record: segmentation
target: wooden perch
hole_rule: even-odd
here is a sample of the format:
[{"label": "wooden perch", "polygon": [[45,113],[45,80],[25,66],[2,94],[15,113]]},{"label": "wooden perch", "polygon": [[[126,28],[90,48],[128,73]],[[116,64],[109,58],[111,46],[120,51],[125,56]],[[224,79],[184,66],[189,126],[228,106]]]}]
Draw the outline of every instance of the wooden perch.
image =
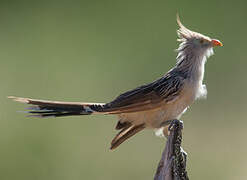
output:
[{"label": "wooden perch", "polygon": [[182,136],[183,122],[178,120],[173,120],[169,128],[170,133],[167,140],[165,148],[162,154],[162,157],[160,161],[155,175],[154,180],[189,180],[186,170],[186,161],[187,155],[185,151],[184,152],[181,146],[182,138]]}]

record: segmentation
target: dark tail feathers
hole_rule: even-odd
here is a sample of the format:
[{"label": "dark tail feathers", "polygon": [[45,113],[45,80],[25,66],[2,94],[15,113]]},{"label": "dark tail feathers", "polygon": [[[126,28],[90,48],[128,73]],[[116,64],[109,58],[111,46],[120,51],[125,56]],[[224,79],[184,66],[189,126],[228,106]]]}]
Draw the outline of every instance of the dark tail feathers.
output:
[{"label": "dark tail feathers", "polygon": [[27,112],[31,114],[30,116],[41,117],[60,117],[64,116],[81,115],[89,115],[93,113],[101,113],[104,108],[104,103],[90,103],[70,102],[52,101],[40,100],[27,98],[15,97],[11,96],[7,98],[9,98],[14,100],[15,101],[19,102],[34,105],[29,107]]}]

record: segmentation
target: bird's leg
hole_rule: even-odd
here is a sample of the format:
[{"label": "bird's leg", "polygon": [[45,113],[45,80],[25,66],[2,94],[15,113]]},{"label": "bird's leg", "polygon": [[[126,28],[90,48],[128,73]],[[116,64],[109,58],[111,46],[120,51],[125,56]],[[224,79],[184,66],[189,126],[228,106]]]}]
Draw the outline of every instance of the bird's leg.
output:
[{"label": "bird's leg", "polygon": [[170,126],[174,120],[169,120],[162,122],[160,126],[163,127],[170,125],[168,126]]},{"label": "bird's leg", "polygon": [[183,121],[181,121],[177,119],[173,119],[171,120],[167,120],[161,123],[160,126],[163,127],[163,134],[167,139],[169,135],[173,128],[177,129],[175,128],[177,128],[182,130],[183,128]]},{"label": "bird's leg", "polygon": [[176,119],[172,119],[174,120],[169,120],[162,122],[160,126],[163,127],[168,126],[169,124],[168,130],[171,131],[171,129],[172,129],[174,125],[179,124],[180,127],[179,128],[183,129],[184,128],[183,121]]}]

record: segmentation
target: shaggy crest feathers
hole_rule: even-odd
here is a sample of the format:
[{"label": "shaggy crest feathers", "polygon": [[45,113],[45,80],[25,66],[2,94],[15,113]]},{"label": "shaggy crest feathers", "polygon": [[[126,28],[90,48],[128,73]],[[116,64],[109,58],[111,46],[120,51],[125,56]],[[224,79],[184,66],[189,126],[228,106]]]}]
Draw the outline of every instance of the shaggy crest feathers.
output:
[{"label": "shaggy crest feathers", "polygon": [[178,15],[177,16],[177,23],[179,27],[177,31],[178,37],[179,37],[178,41],[181,42],[179,45],[178,49],[176,50],[178,54],[176,58],[177,62],[176,67],[182,68],[183,71],[187,71],[192,69],[191,68],[195,66],[198,67],[197,63],[204,65],[207,58],[214,54],[212,47],[206,48],[194,48],[198,45],[195,44],[195,40],[205,40],[210,42],[211,38],[197,32],[192,31],[187,28],[182,24]]},{"label": "shaggy crest feathers", "polygon": [[182,24],[178,14],[177,15],[177,23],[179,27],[179,30],[178,28],[177,33],[179,38],[178,41],[181,42],[182,42],[192,39],[197,39],[201,38],[205,39],[209,41],[212,39],[208,37],[197,32],[192,31],[187,28]]}]

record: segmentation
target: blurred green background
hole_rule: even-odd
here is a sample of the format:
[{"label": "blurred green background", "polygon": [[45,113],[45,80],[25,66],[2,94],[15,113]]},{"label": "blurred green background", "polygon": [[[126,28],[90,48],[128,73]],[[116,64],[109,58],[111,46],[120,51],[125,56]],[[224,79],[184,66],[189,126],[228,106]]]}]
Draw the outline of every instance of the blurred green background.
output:
[{"label": "blurred green background", "polygon": [[208,91],[208,100],[197,101],[182,118],[185,123],[183,147],[189,153],[188,166],[189,175],[191,179],[243,180],[247,178],[247,145],[246,141],[247,135],[247,109],[246,35],[247,29],[247,1],[227,1],[221,0],[195,1],[134,0],[124,1],[93,0],[71,1],[27,1],[0,1],[0,80],[1,84],[0,93],[0,180],[36,180],[123,179],[152,179],[164,146],[164,140],[156,137],[151,130],[143,131],[114,151],[109,150],[110,141],[115,134],[116,117],[106,116],[92,116],[43,119],[29,118],[17,111],[24,110],[25,105],[12,102],[5,97],[11,95],[53,100],[76,101],[108,102],[120,93],[142,84],[150,82],[166,73],[175,63],[176,54],[173,50],[178,47],[176,32],[176,13],[179,12],[182,22],[191,29],[221,40],[225,47],[215,49],[215,55],[208,60],[206,67],[205,81]]}]

